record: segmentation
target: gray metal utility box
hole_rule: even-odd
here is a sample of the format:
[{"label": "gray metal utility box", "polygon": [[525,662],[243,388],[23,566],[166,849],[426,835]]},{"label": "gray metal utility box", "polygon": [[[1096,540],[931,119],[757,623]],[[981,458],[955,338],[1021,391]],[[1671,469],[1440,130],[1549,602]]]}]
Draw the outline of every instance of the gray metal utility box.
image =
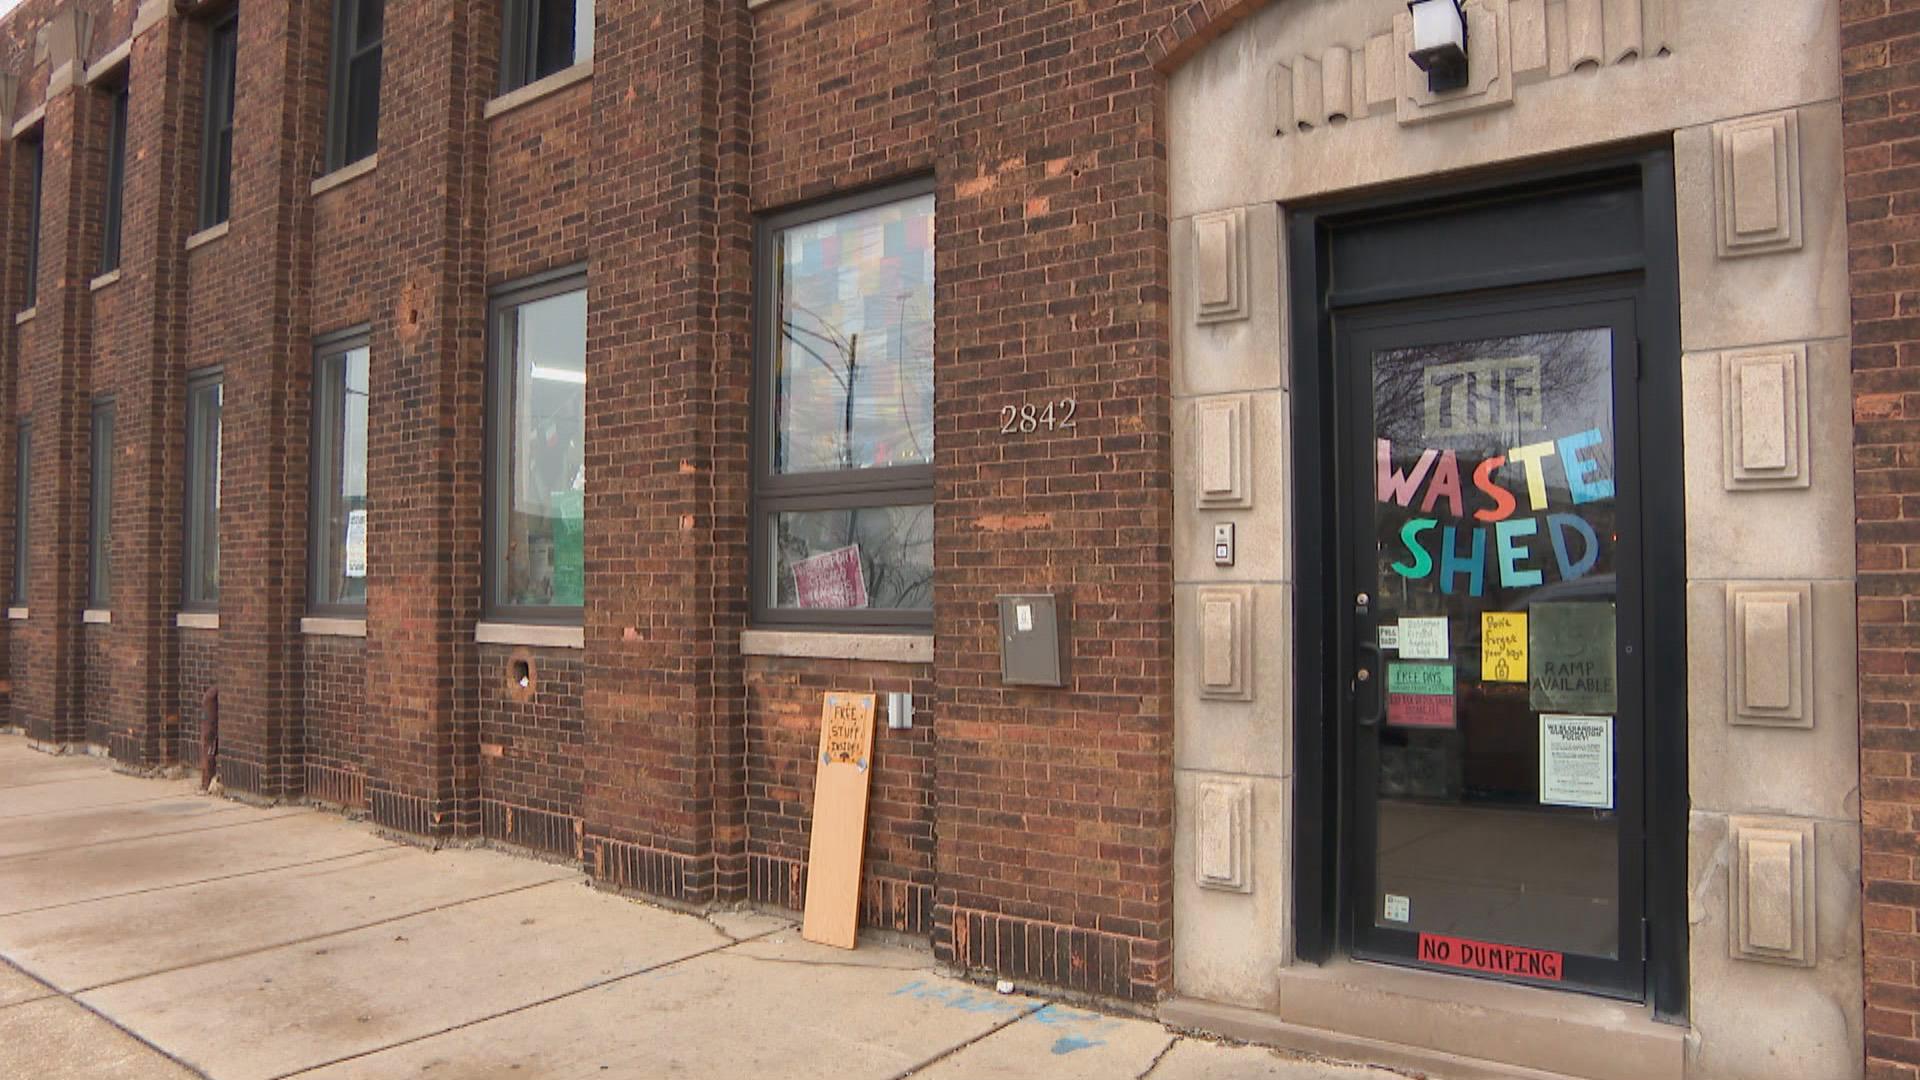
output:
[{"label": "gray metal utility box", "polygon": [[997,596],[1001,639],[1002,680],[1004,684],[1052,687],[1064,687],[1067,650],[1066,617],[1058,598],[1051,594],[1011,594]]}]

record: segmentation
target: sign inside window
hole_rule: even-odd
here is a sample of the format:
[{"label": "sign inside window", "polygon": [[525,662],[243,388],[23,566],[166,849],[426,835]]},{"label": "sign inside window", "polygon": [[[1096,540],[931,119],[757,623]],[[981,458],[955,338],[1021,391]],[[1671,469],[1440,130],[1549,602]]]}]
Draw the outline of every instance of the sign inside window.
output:
[{"label": "sign inside window", "polygon": [[868,598],[858,545],[850,545],[793,563],[793,572],[798,606],[804,608],[845,609],[860,609],[868,606]]}]

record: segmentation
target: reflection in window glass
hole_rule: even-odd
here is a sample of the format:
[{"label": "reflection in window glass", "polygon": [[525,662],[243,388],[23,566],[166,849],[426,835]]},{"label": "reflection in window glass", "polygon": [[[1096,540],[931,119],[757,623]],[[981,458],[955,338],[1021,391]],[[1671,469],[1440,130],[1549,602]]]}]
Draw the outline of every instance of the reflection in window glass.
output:
[{"label": "reflection in window glass", "polygon": [[369,351],[365,345],[324,355],[317,362],[315,398],[316,421],[314,447],[316,462],[313,516],[314,591],[311,602],[317,607],[363,607],[366,598],[368,518],[367,438]]},{"label": "reflection in window glass", "polygon": [[780,328],[775,364],[775,472],[789,473],[931,465],[933,450],[933,197],[929,195],[786,229],[778,234],[778,313]]},{"label": "reflection in window glass", "polygon": [[217,376],[195,380],[189,385],[187,414],[188,430],[188,454],[186,543],[184,605],[207,611],[216,605],[219,593],[219,510],[220,498],[222,385]]},{"label": "reflection in window glass", "polygon": [[931,505],[907,505],[774,514],[773,572],[778,606],[809,609],[923,609],[931,607],[933,575],[933,514]]},{"label": "reflection in window glass", "polygon": [[504,467],[504,482],[495,480],[495,605],[524,608],[579,608],[584,600],[583,536],[586,292],[580,289],[502,308],[497,326],[494,420],[498,467]]}]

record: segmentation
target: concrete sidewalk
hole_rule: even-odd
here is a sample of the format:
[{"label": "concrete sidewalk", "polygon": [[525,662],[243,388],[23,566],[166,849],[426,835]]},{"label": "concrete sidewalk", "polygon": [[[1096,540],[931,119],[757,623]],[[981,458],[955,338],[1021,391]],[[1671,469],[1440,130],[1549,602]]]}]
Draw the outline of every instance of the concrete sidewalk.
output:
[{"label": "concrete sidewalk", "polygon": [[693,917],[592,890],[578,870],[486,850],[425,851],[383,838],[366,826],[306,807],[260,809],[198,794],[191,783],[119,776],[96,758],[39,754],[17,736],[0,736],[0,1078],[310,1078],[787,1077],[993,1077],[1329,1080],[1388,1080],[1385,1072],[1301,1061],[1259,1048],[1225,1046],[1176,1035],[1157,1025],[989,990],[940,974],[927,951],[867,944],[850,953],[806,943],[789,919],[749,911]]}]

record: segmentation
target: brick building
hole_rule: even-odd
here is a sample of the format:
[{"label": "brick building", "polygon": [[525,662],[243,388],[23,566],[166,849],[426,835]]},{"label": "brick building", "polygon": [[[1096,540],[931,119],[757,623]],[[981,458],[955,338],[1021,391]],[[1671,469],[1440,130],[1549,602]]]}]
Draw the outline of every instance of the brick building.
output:
[{"label": "brick building", "polygon": [[[221,781],[237,797],[321,801],[429,841],[486,841],[580,862],[606,886],[687,904],[802,904],[822,693],[879,695],[861,921],[922,939],[952,965],[1155,1008],[1170,1022],[1448,1074],[1646,1078],[1920,1077],[1915,588],[1920,322],[1920,13],[1895,0],[1345,0],[448,0],[28,0],[0,24],[0,310],[0,553],[13,561],[4,647],[11,721],[46,748],[91,746],[136,770],[196,759],[202,695],[218,687]],[[1062,658],[1059,678],[1013,679],[1024,662]]]}]

